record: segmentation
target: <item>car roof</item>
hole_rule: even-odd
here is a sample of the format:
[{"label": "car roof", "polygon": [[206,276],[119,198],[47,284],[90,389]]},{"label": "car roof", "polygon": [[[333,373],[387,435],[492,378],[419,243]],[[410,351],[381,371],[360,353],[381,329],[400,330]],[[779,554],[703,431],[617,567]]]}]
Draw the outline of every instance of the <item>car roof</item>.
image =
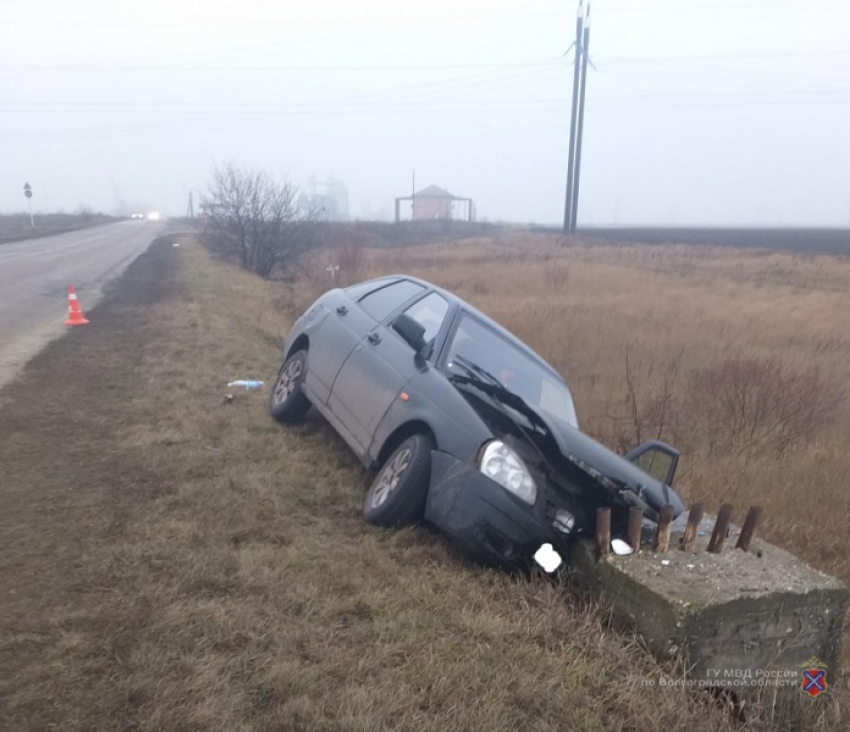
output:
[{"label": "car roof", "polygon": [[393,282],[405,279],[419,284],[438,293],[448,300],[450,304],[454,304],[480,320],[507,340],[526,352],[556,377],[565,384],[563,377],[544,359],[529,346],[512,333],[490,317],[460,297],[424,279],[405,274],[396,274],[377,278],[372,281],[388,285]]}]

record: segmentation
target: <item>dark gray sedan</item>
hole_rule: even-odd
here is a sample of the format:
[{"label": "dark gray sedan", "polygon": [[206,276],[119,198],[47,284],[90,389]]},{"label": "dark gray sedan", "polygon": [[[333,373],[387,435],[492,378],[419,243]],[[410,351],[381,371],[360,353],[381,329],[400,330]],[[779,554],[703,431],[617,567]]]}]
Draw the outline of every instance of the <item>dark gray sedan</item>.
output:
[{"label": "dark gray sedan", "polygon": [[363,503],[365,520],[384,527],[426,519],[483,560],[502,565],[522,564],[546,543],[557,549],[571,539],[593,531],[597,507],[611,506],[615,534],[624,528],[630,506],[639,506],[650,520],[657,520],[662,505],[671,504],[675,518],[684,506],[671,487],[679,452],[661,442],[645,443],[623,458],[580,432],[571,392],[561,377],[525,344],[465,301],[425,281],[399,274],[327,292],[296,321],[285,343],[284,362],[271,392],[271,415],[281,422],[299,422],[312,405],[329,421],[366,467],[379,469]]}]

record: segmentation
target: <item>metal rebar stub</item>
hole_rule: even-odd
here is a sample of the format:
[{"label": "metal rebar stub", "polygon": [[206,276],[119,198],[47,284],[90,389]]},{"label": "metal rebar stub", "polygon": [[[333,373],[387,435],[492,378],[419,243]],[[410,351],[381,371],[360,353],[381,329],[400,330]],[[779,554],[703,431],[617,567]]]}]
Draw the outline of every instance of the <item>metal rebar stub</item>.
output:
[{"label": "metal rebar stub", "polygon": [[752,506],[749,510],[739,536],[736,547],[744,551],[748,551],[756,530],[762,511],[761,506]]},{"label": "metal rebar stub", "polygon": [[702,521],[704,510],[702,504],[697,503],[691,507],[682,540],[682,549],[685,551],[694,552],[699,527]]},{"label": "metal rebar stub", "polygon": [[607,507],[601,507],[597,509],[596,518],[596,546],[597,558],[601,559],[608,556],[610,552],[611,538],[611,509]]},{"label": "metal rebar stub", "polygon": [[713,533],[708,548],[708,552],[713,553],[721,553],[726,537],[734,508],[731,504],[724,503],[719,510]]},{"label": "metal rebar stub", "polygon": [[658,553],[665,553],[668,551],[670,535],[670,525],[673,519],[673,507],[670,505],[664,505],[661,509],[657,526],[654,549]]},{"label": "metal rebar stub", "polygon": [[640,508],[632,507],[629,512],[627,541],[634,553],[638,553],[640,549],[641,533],[643,517],[643,512]]}]

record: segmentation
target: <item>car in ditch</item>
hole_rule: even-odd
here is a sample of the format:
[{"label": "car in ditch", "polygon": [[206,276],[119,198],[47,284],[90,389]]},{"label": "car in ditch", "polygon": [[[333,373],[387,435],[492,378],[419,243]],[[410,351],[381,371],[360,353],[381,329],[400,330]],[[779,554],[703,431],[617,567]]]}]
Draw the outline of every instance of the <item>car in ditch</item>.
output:
[{"label": "car in ditch", "polygon": [[663,505],[672,505],[674,518],[683,512],[683,503],[671,487],[680,454],[658,440],[643,444],[622,457],[580,431],[572,395],[563,378],[527,345],[464,300],[426,281],[398,274],[326,292],[298,318],[286,339],[282,364],[270,395],[270,414],[281,423],[301,422],[312,406],[325,417],[367,468],[378,470],[363,502],[366,521],[386,528],[425,519],[480,559],[503,566],[525,565],[546,543],[561,553],[569,542],[594,531],[596,510],[604,505],[612,509],[612,531],[615,536],[626,528],[630,506],[642,508],[645,517],[656,522]]}]

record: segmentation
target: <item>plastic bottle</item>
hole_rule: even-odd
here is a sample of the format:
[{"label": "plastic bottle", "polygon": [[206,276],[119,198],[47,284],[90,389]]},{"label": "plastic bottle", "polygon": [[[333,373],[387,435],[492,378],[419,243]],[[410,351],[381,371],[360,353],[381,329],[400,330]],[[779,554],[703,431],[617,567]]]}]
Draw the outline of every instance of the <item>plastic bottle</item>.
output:
[{"label": "plastic bottle", "polygon": [[260,381],[250,380],[236,380],[238,381],[229,382],[226,386],[231,387],[242,386],[246,388],[247,390],[258,389],[262,387],[264,382]]}]

